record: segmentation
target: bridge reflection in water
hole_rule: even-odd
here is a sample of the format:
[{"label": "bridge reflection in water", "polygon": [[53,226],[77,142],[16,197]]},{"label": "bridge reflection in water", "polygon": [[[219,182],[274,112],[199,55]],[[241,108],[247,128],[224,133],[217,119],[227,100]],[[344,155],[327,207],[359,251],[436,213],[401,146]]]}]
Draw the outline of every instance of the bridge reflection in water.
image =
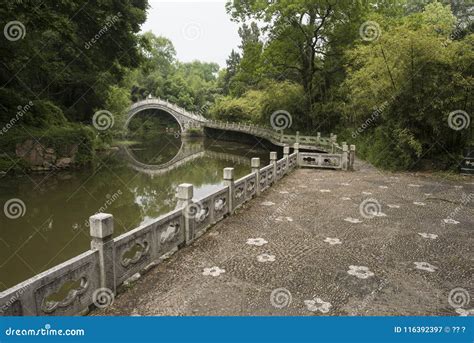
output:
[{"label": "bridge reflection in water", "polygon": [[[192,139],[184,138],[180,140],[180,146],[175,155],[170,160],[159,163],[153,163],[153,161],[144,161],[137,156],[132,147],[128,146],[124,146],[121,148],[129,163],[130,167],[137,171],[151,176],[162,175],[187,164],[191,161],[206,157],[242,165],[249,166],[251,158],[248,149],[245,154],[239,153],[233,153],[223,147],[221,142],[217,145],[209,144],[206,146],[205,139]],[[255,154],[259,155],[265,160],[268,154],[263,154],[261,149],[249,149],[254,155],[251,156],[255,158]],[[228,149],[237,143],[227,143]],[[220,148],[218,151],[216,147]]]}]

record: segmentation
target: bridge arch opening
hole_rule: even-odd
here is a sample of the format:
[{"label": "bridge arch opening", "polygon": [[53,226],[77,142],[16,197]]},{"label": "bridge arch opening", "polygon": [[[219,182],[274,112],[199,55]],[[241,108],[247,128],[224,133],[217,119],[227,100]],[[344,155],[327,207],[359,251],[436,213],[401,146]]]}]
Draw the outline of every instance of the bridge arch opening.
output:
[{"label": "bridge arch opening", "polygon": [[163,133],[177,133],[185,131],[182,123],[172,113],[163,109],[155,108],[147,108],[129,113],[126,121],[124,127],[130,135],[153,131]]}]

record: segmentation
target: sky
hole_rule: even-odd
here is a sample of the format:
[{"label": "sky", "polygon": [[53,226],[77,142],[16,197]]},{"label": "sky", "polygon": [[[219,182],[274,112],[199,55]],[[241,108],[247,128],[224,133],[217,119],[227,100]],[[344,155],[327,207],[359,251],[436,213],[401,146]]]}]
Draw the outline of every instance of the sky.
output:
[{"label": "sky", "polygon": [[149,0],[150,7],[148,11],[147,20],[142,26],[142,32],[151,31],[156,35],[164,36],[172,41],[177,53],[177,57],[180,61],[189,62],[197,59],[206,62],[216,62],[222,67],[226,66],[226,61],[232,49],[236,49],[240,42],[240,38],[238,34],[238,25],[230,20],[230,16],[226,13],[225,6],[226,0],[179,0],[175,1],[167,0]]}]

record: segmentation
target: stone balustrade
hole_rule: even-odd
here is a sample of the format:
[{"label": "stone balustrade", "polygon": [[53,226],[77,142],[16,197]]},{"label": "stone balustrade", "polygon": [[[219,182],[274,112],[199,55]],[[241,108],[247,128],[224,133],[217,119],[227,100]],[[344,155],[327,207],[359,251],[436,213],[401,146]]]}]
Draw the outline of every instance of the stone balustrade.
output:
[{"label": "stone balustrade", "polygon": [[297,131],[295,135],[284,134],[283,131],[278,131],[265,127],[252,124],[232,123],[212,120],[208,120],[202,124],[202,126],[217,129],[242,132],[266,139],[276,146],[284,146],[289,144],[300,143],[304,149],[318,150],[335,153],[335,149],[338,149],[342,151],[342,147],[337,144],[337,136],[331,134],[330,138],[321,137],[321,133],[319,131],[316,136],[301,136]]}]

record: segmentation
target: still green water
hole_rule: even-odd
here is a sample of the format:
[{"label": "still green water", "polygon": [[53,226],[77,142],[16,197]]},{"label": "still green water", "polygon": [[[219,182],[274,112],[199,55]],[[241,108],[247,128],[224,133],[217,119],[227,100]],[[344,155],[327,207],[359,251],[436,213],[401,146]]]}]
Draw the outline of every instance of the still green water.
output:
[{"label": "still green water", "polygon": [[[250,173],[250,157],[260,157],[263,165],[268,163],[268,152],[264,148],[244,144],[206,139],[183,139],[164,134],[145,143],[136,144],[101,157],[93,169],[57,173],[5,176],[0,179],[0,203],[3,207],[10,199],[20,199],[24,204],[23,215],[16,219],[7,218],[5,211],[0,211],[0,291],[10,287],[89,249],[90,243],[88,217],[101,210],[115,216],[115,237],[176,208],[175,191],[180,183],[191,183],[195,186],[194,197],[200,198],[222,185],[223,167],[234,167],[236,179]],[[178,159],[183,156],[188,156],[185,163]]]}]

